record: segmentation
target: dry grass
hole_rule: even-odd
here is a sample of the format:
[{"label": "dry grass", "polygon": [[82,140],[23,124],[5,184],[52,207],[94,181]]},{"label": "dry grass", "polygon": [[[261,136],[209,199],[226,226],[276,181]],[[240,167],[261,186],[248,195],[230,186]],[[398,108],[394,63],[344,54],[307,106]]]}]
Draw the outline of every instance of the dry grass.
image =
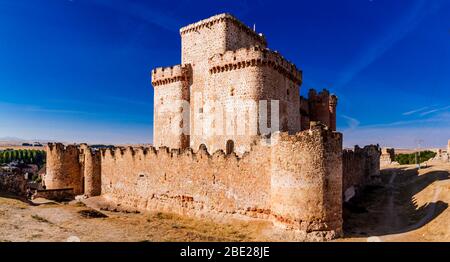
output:
[{"label": "dry grass", "polygon": [[263,231],[269,227],[268,222],[258,221],[246,222],[237,220],[219,224],[213,220],[207,219],[198,220],[200,219],[187,218],[176,214],[158,212],[150,215],[147,221],[151,226],[165,227],[167,231],[162,241],[177,241],[180,239],[184,239],[184,241],[252,241],[260,240],[259,241],[269,240],[262,237],[265,233]]},{"label": "dry grass", "polygon": [[31,217],[35,220],[39,222],[52,224],[51,222],[44,218],[38,215],[31,215]]},{"label": "dry grass", "polygon": [[0,196],[0,241],[65,241],[70,237],[75,236],[84,241],[132,241],[136,242],[143,241],[246,241],[267,240],[263,236],[270,225],[268,222],[258,221],[227,220],[227,223],[221,223],[208,219],[193,219],[169,213],[156,212],[142,214],[104,211],[100,213],[108,216],[100,219],[85,219],[81,215],[88,213],[85,217],[92,217],[93,212],[100,212],[75,202],[66,204],[44,204],[33,206],[16,199]]}]

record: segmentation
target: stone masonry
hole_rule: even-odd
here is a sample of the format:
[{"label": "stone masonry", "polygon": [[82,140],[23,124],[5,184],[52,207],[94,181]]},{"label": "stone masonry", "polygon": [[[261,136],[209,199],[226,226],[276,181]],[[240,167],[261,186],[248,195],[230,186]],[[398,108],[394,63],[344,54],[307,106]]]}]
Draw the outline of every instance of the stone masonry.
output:
[{"label": "stone masonry", "polygon": [[[271,113],[277,105],[279,130],[293,134],[299,131],[309,129],[310,121],[319,121],[336,131],[336,113],[337,97],[329,94],[326,89],[318,94],[314,90],[310,91],[308,100],[298,95],[302,81],[302,72],[278,53],[267,48],[267,42],[263,35],[255,32],[229,14],[221,14],[181,28],[181,65],[153,69],[152,74],[152,82],[155,91],[154,116],[154,146],[165,146],[173,148],[183,148],[190,147],[196,149],[203,143],[211,153],[220,149],[226,151],[227,145],[231,142],[236,152],[240,154],[250,150],[252,144],[256,143],[260,137],[267,134],[262,130],[253,130],[249,125],[243,134],[236,131],[241,123],[247,124],[260,121],[257,113],[265,107]],[[227,127],[222,126],[218,127],[216,114],[218,110],[240,113],[226,118]],[[277,101],[278,105],[263,104],[259,101]],[[177,134],[171,126],[180,127]],[[267,119],[265,124],[270,125],[272,119]],[[190,103],[184,106],[181,100]]]},{"label": "stone masonry", "polygon": [[[336,115],[337,97],[324,90],[319,93],[311,89],[308,99],[299,96],[299,88],[302,82],[302,72],[276,52],[268,50],[266,39],[249,28],[230,15],[221,14],[184,27],[180,31],[182,42],[182,65],[151,70],[154,90],[154,147],[120,147],[95,150],[84,144],[77,145],[48,144],[47,149],[47,173],[43,179],[48,190],[72,188],[75,195],[83,194],[89,197],[100,195],[122,206],[143,210],[167,211],[197,217],[242,217],[269,220],[288,237],[297,240],[328,240],[342,235],[342,208],[344,191],[348,185],[362,185],[379,173],[379,149],[370,147],[343,152],[341,133],[336,132]],[[259,127],[252,133],[239,134],[218,132],[217,122],[213,115],[223,108],[244,113],[244,118],[227,120],[228,128],[235,131],[239,125],[261,121],[257,113],[262,107],[274,111],[279,108],[279,115],[262,120],[271,128],[279,121],[279,129],[269,133]]]}]

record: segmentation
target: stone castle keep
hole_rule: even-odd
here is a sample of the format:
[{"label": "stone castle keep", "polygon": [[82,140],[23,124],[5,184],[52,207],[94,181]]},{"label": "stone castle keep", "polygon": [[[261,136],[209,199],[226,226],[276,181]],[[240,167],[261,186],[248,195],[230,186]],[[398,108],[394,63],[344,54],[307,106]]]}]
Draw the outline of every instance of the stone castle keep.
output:
[{"label": "stone castle keep", "polygon": [[[249,28],[230,15],[221,14],[184,27],[180,30],[182,45],[181,65],[154,69],[151,74],[154,91],[154,147],[120,147],[97,150],[84,145],[49,144],[47,148],[47,173],[43,179],[47,189],[71,189],[74,195],[101,196],[113,203],[140,210],[158,210],[203,217],[240,217],[269,220],[287,236],[300,240],[324,240],[342,236],[342,208],[345,192],[353,192],[376,179],[379,174],[380,149],[376,146],[343,150],[341,133],[336,132],[336,115],[337,97],[325,90],[321,92],[310,91],[307,99],[299,96],[299,91],[302,80],[302,72],[276,52],[268,50],[266,39]],[[238,125],[261,121],[268,125],[279,122],[279,132],[269,133],[259,127],[248,133],[219,132],[213,113],[223,109],[241,112],[246,117],[242,120],[234,118],[226,120],[229,130],[236,130]],[[265,107],[270,112],[278,110],[277,118],[259,119],[260,107]]]},{"label": "stone castle keep", "polygon": [[[299,88],[302,82],[302,73],[296,66],[285,59],[278,53],[268,49],[266,40],[262,34],[258,34],[229,14],[221,14],[181,28],[181,65],[154,69],[152,73],[152,83],[154,87],[154,147],[165,146],[172,148],[183,148],[190,147],[196,149],[202,144],[206,145],[209,151],[226,150],[228,145],[233,144],[236,152],[243,153],[251,150],[250,146],[259,140],[264,131],[256,130],[252,133],[238,134],[237,130],[239,123],[259,123],[257,112],[261,111],[260,101],[268,101],[268,112],[272,112],[272,105],[269,101],[278,101],[278,115],[279,130],[294,134],[309,127],[311,121],[320,121],[332,130],[336,129],[336,113],[337,98],[326,91],[317,94],[313,89],[309,94],[309,100],[299,97]],[[229,124],[226,128],[233,132],[225,132],[225,127],[216,127],[219,121],[214,117],[217,110],[234,111],[244,118],[240,120],[233,117],[224,120]],[[171,127],[173,120],[184,128],[175,133]],[[180,101],[189,101],[189,107],[181,105]]]}]

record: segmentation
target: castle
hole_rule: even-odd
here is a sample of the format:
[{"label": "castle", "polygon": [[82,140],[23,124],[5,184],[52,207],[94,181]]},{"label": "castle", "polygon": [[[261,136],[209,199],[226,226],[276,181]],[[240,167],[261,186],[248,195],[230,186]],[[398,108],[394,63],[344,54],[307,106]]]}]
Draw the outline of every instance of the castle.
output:
[{"label": "castle", "polygon": [[67,189],[74,195],[101,196],[113,203],[142,210],[158,210],[203,217],[240,217],[269,220],[283,232],[283,236],[299,240],[326,240],[341,236],[343,226],[342,209],[345,191],[351,196],[359,188],[376,179],[379,174],[380,149],[376,146],[343,150],[341,133],[336,132],[336,115],[337,97],[325,90],[319,93],[311,89],[308,99],[299,96],[299,88],[302,82],[302,72],[276,52],[268,50],[266,39],[249,28],[229,14],[221,14],[181,28],[182,52],[181,65],[154,69],[151,74],[154,91],[154,147],[120,147],[95,150],[84,144],[76,145],[49,144],[47,148],[47,171],[44,182],[48,190]]},{"label": "castle", "polygon": [[[231,151],[242,153],[249,151],[252,144],[271,131],[280,131],[294,134],[302,130],[309,129],[310,121],[320,121],[332,130],[336,130],[336,113],[337,98],[326,91],[317,94],[313,89],[309,92],[309,100],[300,97],[299,88],[302,82],[302,72],[278,53],[267,48],[267,42],[263,35],[255,32],[229,14],[221,14],[181,28],[181,65],[153,69],[152,74],[152,83],[154,87],[154,147],[165,146],[172,148],[183,148],[190,147],[196,149],[203,143],[212,153],[218,150]],[[263,118],[259,112],[266,110],[272,116],[268,119]],[[271,124],[272,130],[264,128]],[[247,124],[240,129],[240,124]]]}]

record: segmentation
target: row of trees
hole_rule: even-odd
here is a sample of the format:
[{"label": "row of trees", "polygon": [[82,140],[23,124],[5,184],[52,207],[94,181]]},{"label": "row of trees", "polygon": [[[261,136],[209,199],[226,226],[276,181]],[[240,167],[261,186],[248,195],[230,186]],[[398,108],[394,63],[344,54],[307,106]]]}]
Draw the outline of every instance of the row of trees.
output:
[{"label": "row of trees", "polygon": [[26,150],[20,149],[22,150],[10,150],[0,151],[0,164],[6,164],[11,162],[16,161],[22,162],[26,164],[36,164],[40,167],[41,167],[45,164],[46,155],[45,151],[41,150]]},{"label": "row of trees", "polygon": [[432,151],[426,150],[428,151],[422,151],[417,153],[405,154],[397,154],[395,158],[395,161],[402,165],[411,164],[416,164],[416,160],[420,163],[427,161],[432,158],[436,157],[436,153]]}]

